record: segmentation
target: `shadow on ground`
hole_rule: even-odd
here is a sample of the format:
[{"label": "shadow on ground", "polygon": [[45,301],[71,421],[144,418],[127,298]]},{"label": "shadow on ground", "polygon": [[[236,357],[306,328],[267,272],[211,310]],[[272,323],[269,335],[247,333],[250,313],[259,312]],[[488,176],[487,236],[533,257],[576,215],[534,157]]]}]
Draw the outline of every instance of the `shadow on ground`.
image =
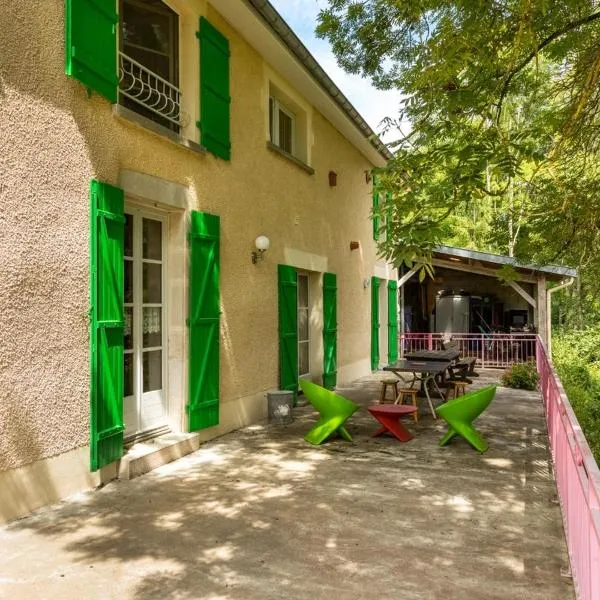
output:
[{"label": "shadow on ground", "polygon": [[[443,449],[436,445],[445,427],[425,414],[418,425],[406,421],[416,438],[404,445],[389,437],[370,438],[377,425],[364,408],[347,425],[355,443],[336,440],[318,448],[306,444],[301,437],[315,419],[309,407],[296,409],[296,422],[288,426],[256,425],[204,445],[198,452],[130,482],[115,482],[102,489],[15,523],[0,532],[0,598],[28,598],[260,600],[332,598],[336,593],[350,599],[497,599],[560,600],[573,598],[572,587],[559,573],[567,564],[562,527],[549,463],[542,405],[536,393],[500,389],[494,403],[478,422],[478,428],[490,442],[490,451],[481,456],[460,439]],[[366,406],[377,396],[379,376],[371,376],[340,392]],[[476,385],[490,382],[484,373]]]}]

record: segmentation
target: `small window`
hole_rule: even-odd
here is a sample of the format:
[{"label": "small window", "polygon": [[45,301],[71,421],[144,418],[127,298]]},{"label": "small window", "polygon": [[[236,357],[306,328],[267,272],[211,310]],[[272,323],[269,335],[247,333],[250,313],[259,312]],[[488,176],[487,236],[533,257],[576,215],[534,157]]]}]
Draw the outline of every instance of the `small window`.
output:
[{"label": "small window", "polygon": [[133,111],[175,131],[179,131],[181,120],[181,93],[179,89],[179,42],[178,38],[179,16],[160,0],[120,0],[121,30],[119,60],[119,77],[120,103]]},{"label": "small window", "polygon": [[295,139],[296,119],[294,114],[283,106],[276,98],[270,96],[269,103],[269,122],[271,142],[287,153],[295,156]]}]

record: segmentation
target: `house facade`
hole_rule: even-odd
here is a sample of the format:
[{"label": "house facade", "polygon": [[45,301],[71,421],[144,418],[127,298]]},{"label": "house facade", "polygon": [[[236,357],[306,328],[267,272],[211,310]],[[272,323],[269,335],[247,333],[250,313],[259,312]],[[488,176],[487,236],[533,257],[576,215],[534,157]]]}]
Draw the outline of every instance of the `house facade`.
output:
[{"label": "house facade", "polygon": [[[0,251],[0,390],[0,520],[14,519],[46,504],[121,476],[129,477],[192,450],[205,441],[266,417],[268,389],[297,389],[298,377],[308,377],[331,388],[352,381],[395,356],[397,345],[397,271],[377,258],[371,173],[389,158],[389,153],[269,3],[243,0],[68,0],[64,3],[5,3],[5,17],[0,24]],[[147,454],[148,439],[160,451]]]}]

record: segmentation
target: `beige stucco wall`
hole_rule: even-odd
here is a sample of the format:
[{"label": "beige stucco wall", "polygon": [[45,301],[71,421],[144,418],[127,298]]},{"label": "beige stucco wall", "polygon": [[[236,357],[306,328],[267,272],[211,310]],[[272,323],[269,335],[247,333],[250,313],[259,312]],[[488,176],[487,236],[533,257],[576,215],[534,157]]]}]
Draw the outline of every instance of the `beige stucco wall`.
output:
[{"label": "beige stucco wall", "polygon": [[[146,173],[186,186],[194,208],[221,215],[221,283],[222,303],[221,386],[223,403],[275,387],[278,379],[277,300],[277,264],[301,252],[323,258],[328,270],[338,274],[338,360],[340,369],[369,362],[370,289],[363,287],[363,279],[372,275],[376,249],[371,238],[370,189],[363,172],[373,166],[315,110],[311,115],[313,176],[266,148],[265,61],[209,7],[208,18],[231,40],[231,115],[232,159],[230,163],[191,151],[114,116],[110,104],[95,94],[90,99],[82,85],[64,75],[63,3],[50,0],[34,2],[2,0],[3,17],[0,21],[0,357],[0,470],[11,470],[88,444],[89,380],[88,356],[89,180],[94,177],[116,185],[123,170]],[[252,265],[249,257],[256,235],[267,234],[272,243],[263,263]],[[327,172],[337,171],[338,186],[330,189]],[[360,241],[361,249],[351,252],[349,246],[352,240]]]}]

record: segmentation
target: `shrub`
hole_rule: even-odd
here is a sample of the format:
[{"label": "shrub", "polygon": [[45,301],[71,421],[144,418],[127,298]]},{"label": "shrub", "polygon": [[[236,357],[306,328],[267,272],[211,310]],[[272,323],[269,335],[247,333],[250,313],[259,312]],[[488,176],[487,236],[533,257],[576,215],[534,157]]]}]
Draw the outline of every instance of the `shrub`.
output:
[{"label": "shrub", "polygon": [[539,375],[534,362],[528,362],[524,363],[511,365],[504,373],[501,378],[502,384],[508,387],[519,389],[532,390],[536,390],[539,379]]},{"label": "shrub", "polygon": [[595,455],[596,461],[600,463],[600,327],[596,326],[579,331],[563,332],[556,336],[553,346],[553,360],[567,395],[592,451]]}]

